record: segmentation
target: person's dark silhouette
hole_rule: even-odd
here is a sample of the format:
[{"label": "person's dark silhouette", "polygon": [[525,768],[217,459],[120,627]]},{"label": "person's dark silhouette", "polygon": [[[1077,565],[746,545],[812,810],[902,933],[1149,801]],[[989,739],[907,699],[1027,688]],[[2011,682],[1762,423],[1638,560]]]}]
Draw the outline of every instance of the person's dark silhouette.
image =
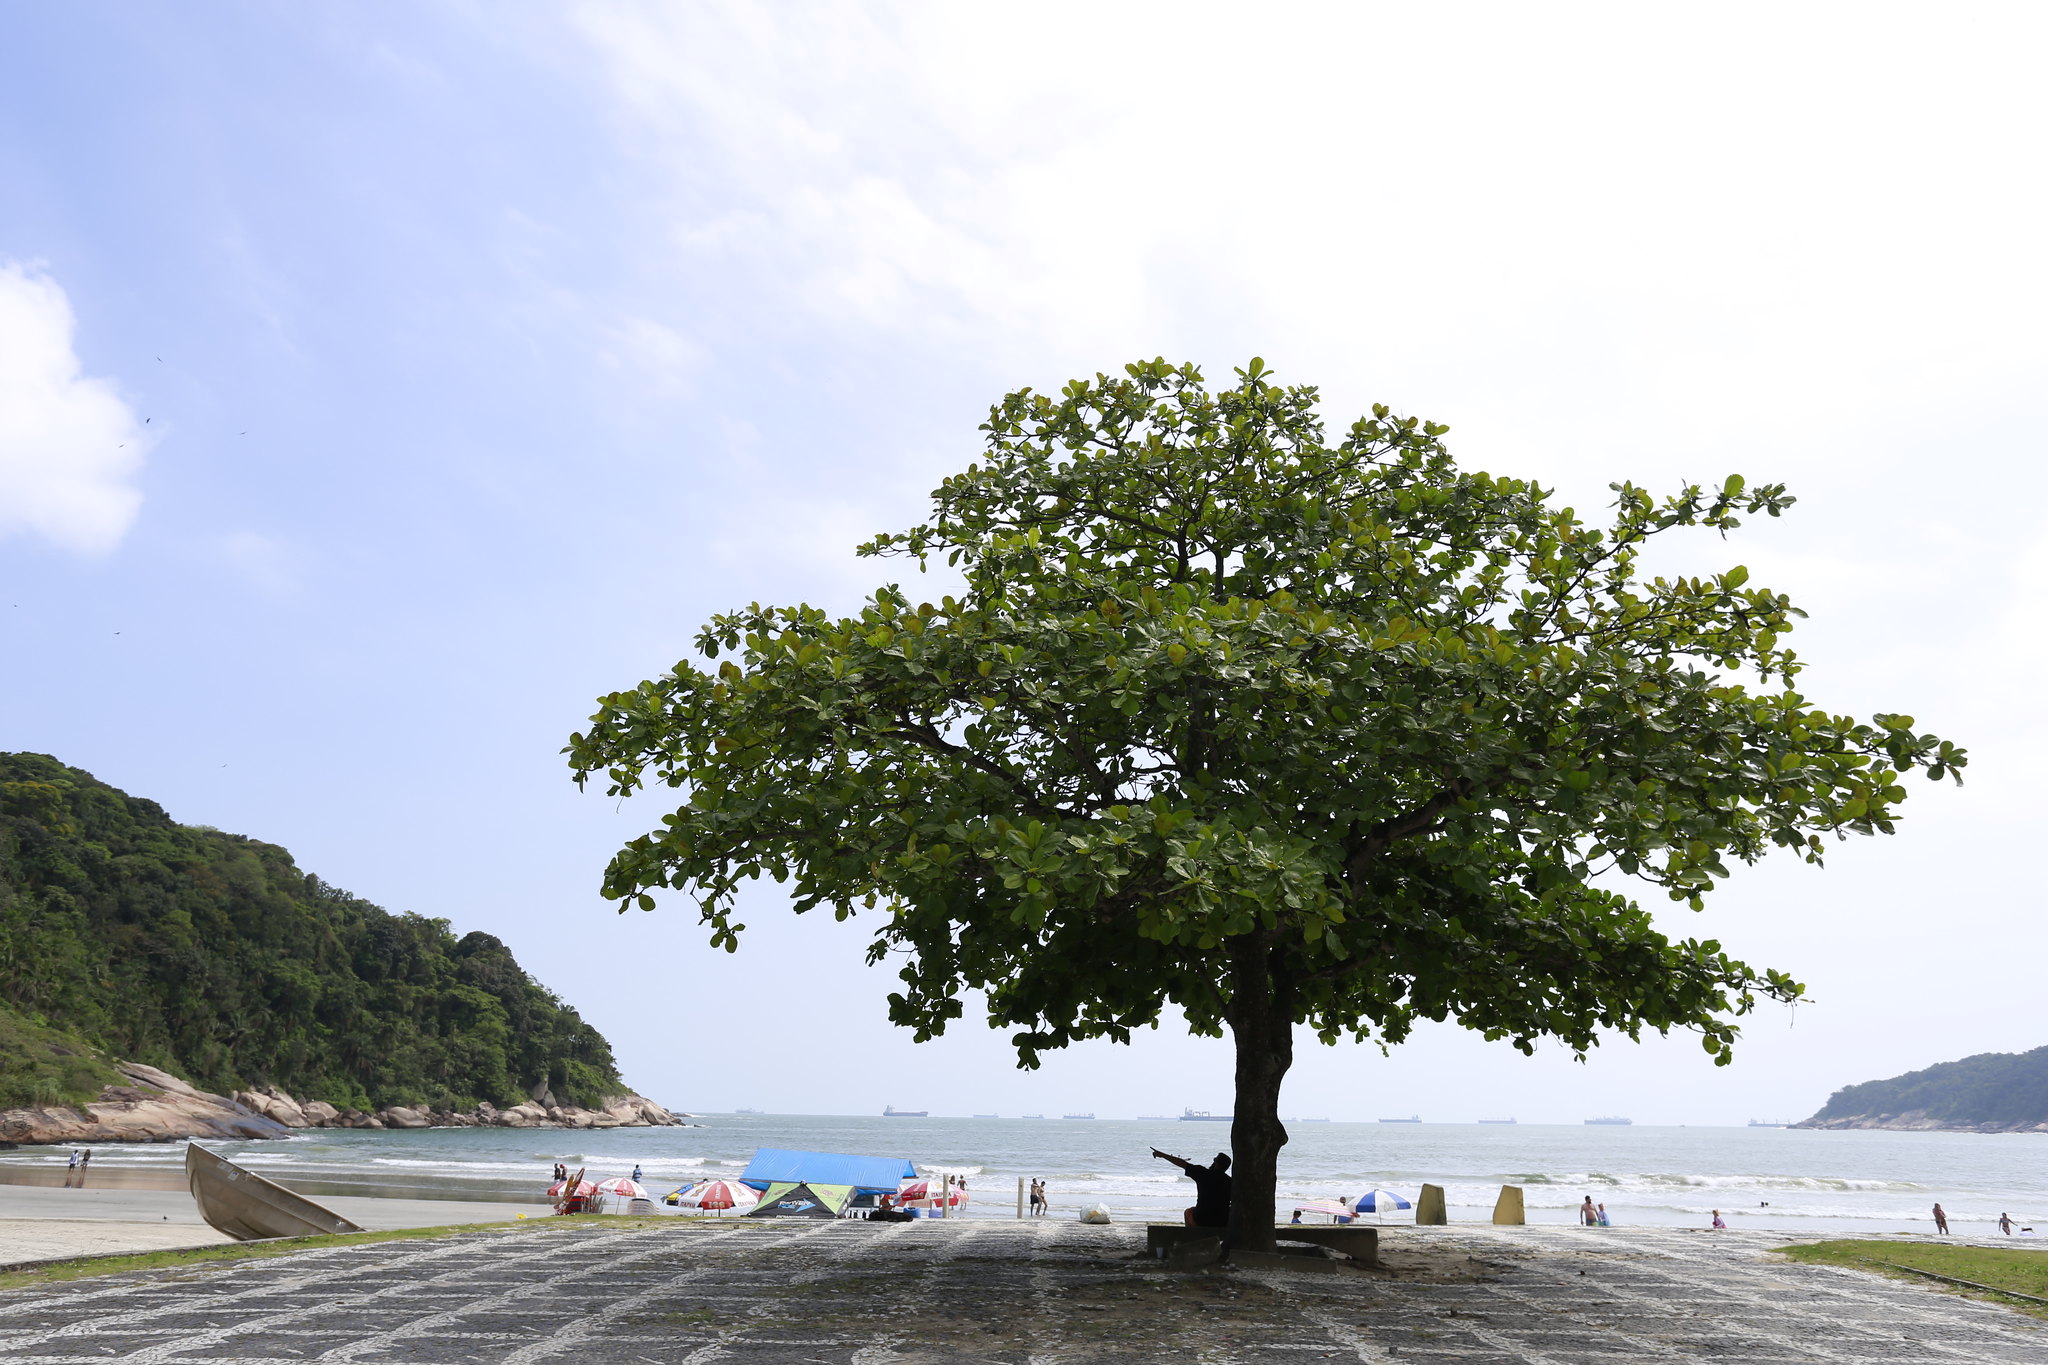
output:
[{"label": "person's dark silhouette", "polygon": [[1231,1193],[1230,1156],[1219,1152],[1209,1166],[1199,1166],[1183,1158],[1165,1153],[1155,1148],[1151,1154],[1156,1158],[1166,1160],[1180,1169],[1194,1181],[1197,1191],[1197,1200],[1194,1206],[1184,1210],[1184,1222],[1188,1227],[1228,1228],[1230,1220]]}]

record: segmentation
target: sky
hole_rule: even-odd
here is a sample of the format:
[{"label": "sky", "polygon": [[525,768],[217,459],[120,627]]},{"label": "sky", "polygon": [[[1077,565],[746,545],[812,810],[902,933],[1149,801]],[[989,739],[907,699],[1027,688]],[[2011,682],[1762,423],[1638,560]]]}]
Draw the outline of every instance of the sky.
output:
[{"label": "sky", "polygon": [[977,424],[998,397],[1162,354],[1222,379],[1252,355],[1321,393],[1339,427],[1376,402],[1444,422],[1465,465],[1537,479],[1591,515],[1621,478],[1659,490],[1735,474],[1792,485],[1791,515],[1670,551],[1663,568],[1748,568],[1805,609],[1803,691],[1833,712],[1901,711],[1973,753],[1965,788],[1916,784],[1898,835],[1739,871],[1700,914],[1659,908],[1659,921],[1806,981],[1811,1002],[1759,1011],[1726,1069],[1686,1036],[1525,1057],[1445,1024],[1393,1051],[1303,1042],[1282,1103],[1288,1115],[1710,1124],[1807,1115],[1837,1087],[1970,1054],[2043,1046],[2037,790],[2047,656],[2048,183],[2041,176],[2043,11],[2027,5],[1493,5],[220,3],[0,1],[0,714],[0,748],[46,752],[197,823],[281,843],[310,871],[385,906],[492,932],[611,1039],[631,1085],[687,1110],[1158,1113],[1230,1107],[1228,1046],[1166,1027],[1129,1047],[1083,1046],[1022,1074],[1002,1037],[969,1020],[925,1046],[890,1028],[861,924],[793,916],[768,887],[751,897],[741,953],[712,953],[686,904],[620,916],[597,892],[605,859],[661,811],[576,791],[558,750],[605,694],[666,670],[709,614],[757,600],[850,609],[901,566],[854,559],[859,540],[920,521],[931,488],[977,455]]}]

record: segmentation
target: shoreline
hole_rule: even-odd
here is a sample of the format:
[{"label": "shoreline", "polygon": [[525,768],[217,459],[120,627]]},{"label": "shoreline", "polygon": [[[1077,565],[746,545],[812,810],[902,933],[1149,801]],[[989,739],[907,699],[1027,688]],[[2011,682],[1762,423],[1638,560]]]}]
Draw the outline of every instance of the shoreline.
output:
[{"label": "shoreline", "polygon": [[[82,1255],[149,1251],[234,1242],[205,1223],[182,1183],[171,1189],[111,1185],[70,1189],[9,1182],[0,1184],[0,1265]],[[545,1199],[531,1202],[429,1199],[340,1195],[321,1197],[321,1202],[369,1231],[505,1222],[552,1215]]]}]

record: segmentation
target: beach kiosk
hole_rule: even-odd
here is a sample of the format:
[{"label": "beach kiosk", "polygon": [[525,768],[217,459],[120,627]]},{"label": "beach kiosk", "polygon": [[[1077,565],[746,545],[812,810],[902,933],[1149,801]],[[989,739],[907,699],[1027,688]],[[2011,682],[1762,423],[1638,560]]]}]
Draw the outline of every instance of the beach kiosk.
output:
[{"label": "beach kiosk", "polygon": [[[747,1217],[828,1217],[861,1216],[883,1194],[894,1195],[904,1181],[916,1178],[915,1166],[907,1159],[759,1147],[739,1181],[763,1196]],[[784,1207],[809,1202],[812,1208]]]}]

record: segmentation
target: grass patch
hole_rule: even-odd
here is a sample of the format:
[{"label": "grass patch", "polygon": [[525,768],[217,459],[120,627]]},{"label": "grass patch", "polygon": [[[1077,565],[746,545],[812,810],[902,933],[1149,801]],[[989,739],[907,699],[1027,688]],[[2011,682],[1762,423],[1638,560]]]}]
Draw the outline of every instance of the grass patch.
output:
[{"label": "grass patch", "polygon": [[658,1216],[637,1218],[605,1215],[566,1216],[544,1216],[525,1220],[281,1239],[121,1255],[84,1257],[11,1271],[0,1270],[0,1291],[136,1271],[179,1269],[275,1257],[315,1249],[480,1233],[501,1235],[515,1233],[580,1231],[591,1232],[622,1232],[700,1224],[700,1220]]},{"label": "grass patch", "polygon": [[1970,1286],[1944,1285],[1972,1297],[1992,1298],[2041,1316],[2048,1316],[2048,1304],[2028,1302],[2028,1298],[2048,1300],[2048,1251],[1867,1240],[1839,1240],[1777,1248],[1778,1252],[1796,1261],[1866,1270],[1923,1283],[1937,1283],[1914,1271],[1970,1282]]},{"label": "grass patch", "polygon": [[18,1107],[72,1107],[96,1100],[104,1086],[123,1083],[121,1077],[85,1039],[67,1030],[52,1026],[0,1005],[0,1109]]}]

